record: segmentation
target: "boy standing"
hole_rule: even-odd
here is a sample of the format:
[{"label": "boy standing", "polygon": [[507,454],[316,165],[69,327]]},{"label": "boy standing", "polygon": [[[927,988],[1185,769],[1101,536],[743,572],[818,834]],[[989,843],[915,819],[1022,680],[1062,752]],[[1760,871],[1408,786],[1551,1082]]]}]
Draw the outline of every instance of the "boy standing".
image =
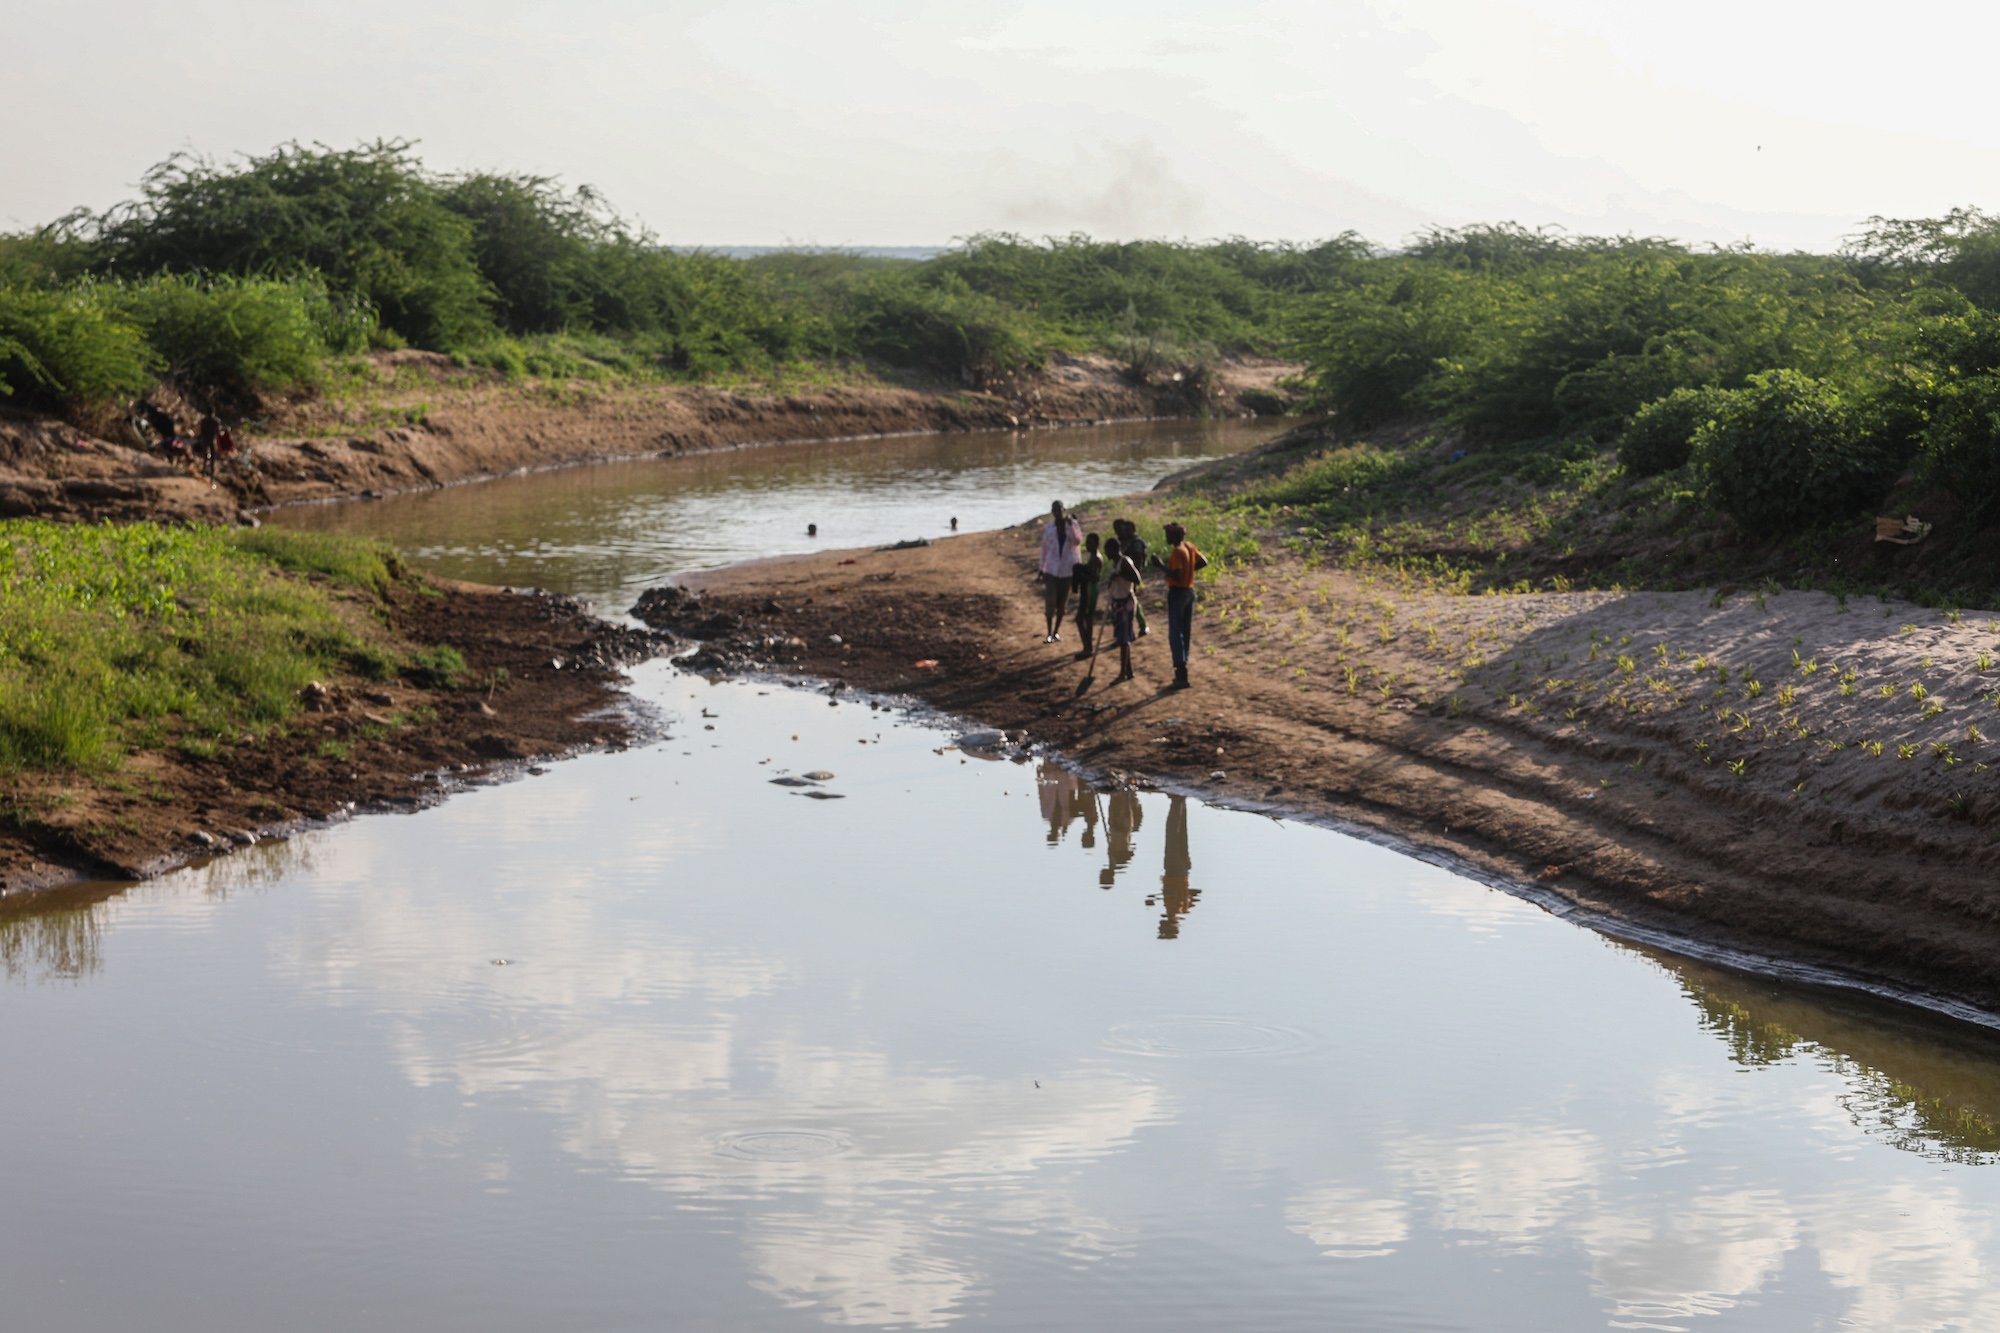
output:
[{"label": "boy standing", "polygon": [[1050,521],[1043,530],[1039,570],[1044,586],[1046,630],[1044,644],[1060,642],[1059,629],[1067,609],[1072,580],[1082,541],[1081,524],[1068,516],[1062,501],[1052,502]]},{"label": "boy standing", "polygon": [[1196,573],[1208,563],[1195,546],[1187,540],[1186,528],[1178,523],[1167,523],[1164,534],[1171,548],[1167,561],[1167,603],[1169,644],[1175,670],[1174,689],[1188,688],[1190,684],[1188,667],[1191,644],[1192,617],[1195,603],[1194,580]]}]

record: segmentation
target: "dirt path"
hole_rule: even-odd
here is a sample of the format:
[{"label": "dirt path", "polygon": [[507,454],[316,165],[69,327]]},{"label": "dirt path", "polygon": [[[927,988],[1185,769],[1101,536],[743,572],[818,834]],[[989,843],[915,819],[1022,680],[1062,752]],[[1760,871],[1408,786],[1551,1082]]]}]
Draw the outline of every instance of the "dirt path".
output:
[{"label": "dirt path", "polygon": [[718,610],[743,617],[713,658],[766,660],[874,690],[904,692],[992,726],[1023,729],[1096,770],[1151,775],[1236,800],[1285,807],[1379,832],[1636,930],[1843,972],[1950,1005],[2000,1013],[2000,906],[1984,719],[1995,722],[1997,629],[1898,605],[1843,608],[1825,594],[1547,594],[1466,598],[1273,555],[1224,574],[1198,611],[1193,690],[1173,692],[1157,581],[1146,594],[1156,632],[1135,650],[1136,681],[1114,686],[1115,661],[1077,662],[1073,637],[1045,646],[1033,569],[1039,523],[903,551],[856,551],[753,564],[701,577],[706,617]]}]

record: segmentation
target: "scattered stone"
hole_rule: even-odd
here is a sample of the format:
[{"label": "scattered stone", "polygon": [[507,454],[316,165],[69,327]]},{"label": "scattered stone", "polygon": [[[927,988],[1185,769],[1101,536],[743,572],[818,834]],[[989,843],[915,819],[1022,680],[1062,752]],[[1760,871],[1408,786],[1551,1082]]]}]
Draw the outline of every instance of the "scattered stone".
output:
[{"label": "scattered stone", "polygon": [[1212,780],[1223,780],[1226,776],[1224,770],[1217,769],[1210,772],[1209,777]]},{"label": "scattered stone", "polygon": [[815,789],[815,790],[794,793],[813,799],[821,800],[836,799],[845,799],[844,794]]},{"label": "scattered stone", "polygon": [[804,788],[813,786],[813,783],[802,777],[784,776],[769,780],[771,784],[794,788]]},{"label": "scattered stone", "polygon": [[379,706],[392,706],[395,701],[392,695],[384,691],[364,691],[361,696],[364,701]]},{"label": "scattered stone", "polygon": [[844,642],[840,634],[829,635],[829,643],[833,646],[841,646]]},{"label": "scattered stone", "polygon": [[815,770],[802,775],[808,779],[818,782],[829,781],[835,779],[835,773],[823,770]]},{"label": "scattered stone", "polygon": [[532,776],[538,776],[545,775],[548,770],[538,766],[531,766],[525,771]]},{"label": "scattered stone", "polygon": [[248,846],[255,845],[259,838],[253,833],[247,830],[233,832],[229,836],[231,842],[241,846]]},{"label": "scattered stone", "polygon": [[213,835],[203,830],[195,830],[191,836],[192,840],[198,844],[206,847],[215,845],[217,841]]}]

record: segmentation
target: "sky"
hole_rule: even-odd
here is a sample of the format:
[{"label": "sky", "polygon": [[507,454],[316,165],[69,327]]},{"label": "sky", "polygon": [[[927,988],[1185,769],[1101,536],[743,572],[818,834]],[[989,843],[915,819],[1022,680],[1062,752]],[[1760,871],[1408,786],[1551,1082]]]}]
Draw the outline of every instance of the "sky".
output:
[{"label": "sky", "polygon": [[410,138],[433,169],[528,171],[591,186],[675,245],[941,245],[977,232],[1310,240],[1352,230],[1388,246],[1427,226],[1498,222],[1827,250],[1871,216],[1932,216],[1958,205],[2000,205],[2000,118],[1990,114],[1986,61],[2000,18],[1991,6],[1691,0],[1670,7],[1609,0],[1324,0],[1221,4],[1190,0],[477,0],[116,0],[0,0],[9,74],[0,86],[0,226],[13,229],[130,198],[147,167],[180,150],[226,159],[292,141],[344,147],[379,138]]}]

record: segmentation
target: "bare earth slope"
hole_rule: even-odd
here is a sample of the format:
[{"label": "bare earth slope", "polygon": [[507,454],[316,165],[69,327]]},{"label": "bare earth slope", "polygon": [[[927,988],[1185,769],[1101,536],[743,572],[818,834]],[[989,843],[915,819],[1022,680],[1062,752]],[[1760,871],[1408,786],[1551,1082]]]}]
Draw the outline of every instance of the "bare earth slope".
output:
[{"label": "bare earth slope", "polygon": [[[247,511],[287,504],[427,488],[518,472],[615,459],[676,455],[783,442],[913,433],[1059,426],[1241,409],[1234,398],[1245,389],[1265,388],[1297,367],[1267,360],[1229,363],[1215,394],[1199,398],[1175,382],[1135,384],[1103,357],[1060,357],[1042,374],[1000,394],[892,385],[862,378],[812,385],[760,384],[729,388],[657,383],[506,381],[491,371],[457,367],[439,354],[403,350],[352,361],[333,371],[325,394],[273,407],[270,419],[249,433],[256,469],[224,468],[218,490],[118,439],[94,437],[56,419],[0,415],[0,518],[27,515],[120,519],[169,517],[228,522]],[[165,393],[156,396],[190,426],[196,413]]]},{"label": "bare earth slope", "polygon": [[[700,578],[708,604],[751,620],[739,639],[782,634],[803,645],[763,656],[866,688],[912,693],[935,705],[1060,746],[1093,769],[1141,774],[1374,829],[1639,930],[1839,971],[1954,1007],[2000,1014],[2000,882],[1989,730],[2000,727],[1997,627],[1898,604],[1840,604],[1828,595],[1554,593],[1480,597],[1432,594],[1277,555],[1223,575],[1197,612],[1195,689],[1173,692],[1163,633],[1140,641],[1135,682],[1114,686],[1115,660],[1076,661],[1074,632],[1046,647],[1033,573],[1038,523],[905,551],[855,551],[749,565]],[[1157,583],[1146,594],[1156,628],[1165,626]]]}]

